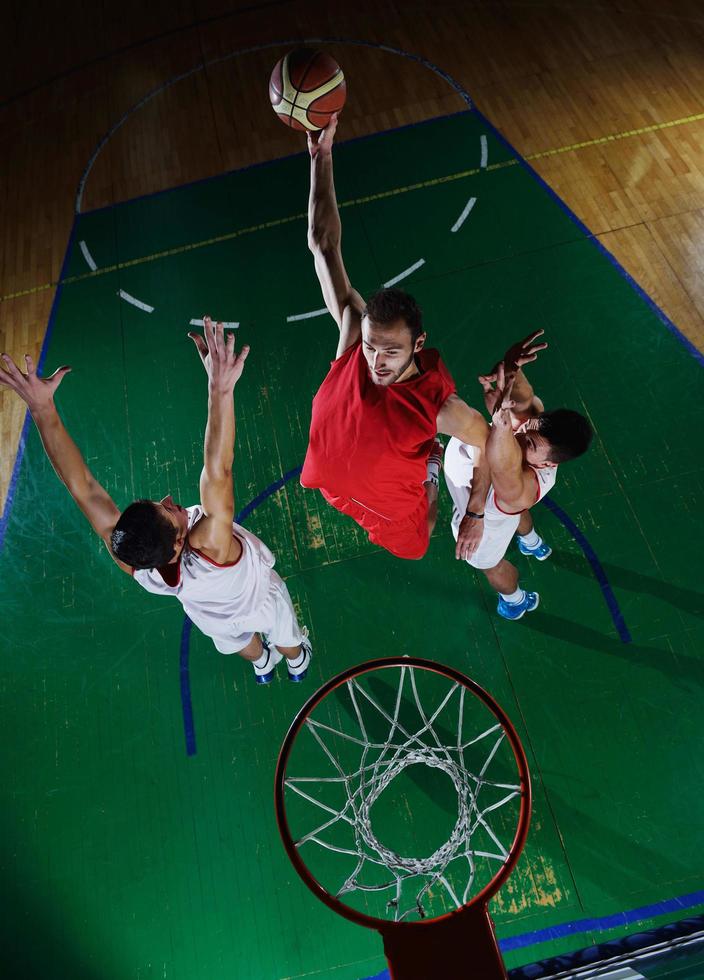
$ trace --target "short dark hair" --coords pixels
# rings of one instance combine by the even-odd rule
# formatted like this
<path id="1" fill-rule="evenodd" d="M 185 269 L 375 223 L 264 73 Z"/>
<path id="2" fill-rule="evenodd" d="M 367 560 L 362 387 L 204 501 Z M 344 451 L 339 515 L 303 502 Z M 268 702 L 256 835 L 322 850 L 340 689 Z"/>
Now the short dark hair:
<path id="1" fill-rule="evenodd" d="M 111 547 L 115 557 L 136 569 L 146 569 L 157 568 L 167 564 L 174 556 L 177 530 L 169 520 L 157 511 L 156 506 L 152 500 L 139 500 L 129 505 L 122 514 L 111 534 Z"/>
<path id="2" fill-rule="evenodd" d="M 586 452 L 592 440 L 593 432 L 591 425 L 587 419 L 578 412 L 565 408 L 540 413 L 538 417 L 539 423 L 538 431 L 550 444 L 550 461 L 557 464 L 576 458 Z"/>
<path id="3" fill-rule="evenodd" d="M 383 326 L 391 324 L 399 319 L 403 319 L 410 330 L 413 345 L 423 332 L 422 317 L 422 312 L 415 299 L 401 289 L 391 288 L 382 288 L 373 294 L 366 303 L 364 314 L 376 323 Z"/>

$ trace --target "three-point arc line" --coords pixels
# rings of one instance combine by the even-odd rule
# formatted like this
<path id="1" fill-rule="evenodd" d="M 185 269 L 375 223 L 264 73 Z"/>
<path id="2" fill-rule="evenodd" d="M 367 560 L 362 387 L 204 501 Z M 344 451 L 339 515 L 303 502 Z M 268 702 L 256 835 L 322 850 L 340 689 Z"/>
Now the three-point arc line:
<path id="1" fill-rule="evenodd" d="M 384 288 L 388 288 L 403 280 L 422 267 L 425 263 L 425 259 L 421 258 L 412 265 L 391 279 L 383 283 Z M 328 311 L 327 307 L 320 309 L 286 317 L 286 322 L 294 322 L 317 317 L 325 315 Z"/>
<path id="2" fill-rule="evenodd" d="M 542 502 L 555 514 L 580 547 L 594 574 L 622 642 L 629 643 L 631 638 L 622 613 L 604 570 L 592 547 L 583 533 L 560 507 L 547 497 Z M 180 684 L 186 752 L 188 756 L 196 754 L 196 741 L 190 690 L 189 667 L 190 638 L 192 627 L 192 623 L 188 616 L 184 616 L 180 645 Z M 237 523 L 243 524 L 259 505 L 281 489 L 294 477 L 300 475 L 302 467 L 297 466 L 283 474 L 281 478 L 271 484 L 255 497 L 237 514 L 235 519 Z"/>

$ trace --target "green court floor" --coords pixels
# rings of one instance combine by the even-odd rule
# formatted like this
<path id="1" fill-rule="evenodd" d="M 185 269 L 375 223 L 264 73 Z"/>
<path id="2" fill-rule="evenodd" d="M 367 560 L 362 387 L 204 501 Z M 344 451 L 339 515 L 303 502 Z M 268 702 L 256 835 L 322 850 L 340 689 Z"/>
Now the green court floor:
<path id="1" fill-rule="evenodd" d="M 55 478 L 34 430 L 29 431 L 0 560 L 5 776 L 2 811 L 3 958 L 19 976 L 80 980 L 359 979 L 384 970 L 380 938 L 335 916 L 308 892 L 287 861 L 274 824 L 273 773 L 280 741 L 298 707 L 326 678 L 352 664 L 391 653 L 431 657 L 462 670 L 488 689 L 514 720 L 529 755 L 535 795 L 532 829 L 518 869 L 491 908 L 503 941 L 555 927 L 553 939 L 515 944 L 505 955 L 510 968 L 684 915 L 682 911 L 562 935 L 557 928 L 691 895 L 704 887 L 701 699 L 704 680 L 700 531 L 704 470 L 696 445 L 703 426 L 702 369 L 634 288 L 475 114 L 468 113 L 338 146 L 335 161 L 347 268 L 363 295 L 425 260 L 401 282 L 424 308 L 430 346 L 439 346 L 464 398 L 481 404 L 477 375 L 489 369 L 510 342 L 541 326 L 551 346 L 530 374 L 547 407 L 572 406 L 588 414 L 598 434 L 587 458 L 561 467 L 550 508 L 536 509 L 536 525 L 555 551 L 540 565 L 516 555 L 523 584 L 541 592 L 540 610 L 516 624 L 497 618 L 494 597 L 475 573 L 454 561 L 446 493 L 429 553 L 422 562 L 402 562 L 371 546 L 357 527 L 291 478 L 250 512 L 246 524 L 269 544 L 314 643 L 315 659 L 305 685 L 290 685 L 283 676 L 262 690 L 239 659 L 222 657 L 195 628 L 185 649 L 181 606 L 149 595 L 118 570 Z M 252 344 L 244 376 L 237 388 L 236 503 L 241 510 L 303 461 L 312 397 L 334 354 L 337 330 L 329 315 L 288 320 L 323 306 L 306 241 L 307 157 L 303 154 L 78 218 L 59 297 L 46 352 L 45 369 L 73 365 L 56 401 L 94 473 L 122 508 L 137 497 L 172 496 L 184 506 L 196 502 L 206 410 L 206 378 L 186 331 L 204 313 L 238 324 L 238 342 Z M 188 676 L 194 723 L 189 755 L 180 687 Z M 472 197 L 477 199 L 459 230 L 450 231 Z M 121 290 L 153 310 L 149 312 L 120 297 Z M 89 277 L 86 250 L 99 270 Z"/>

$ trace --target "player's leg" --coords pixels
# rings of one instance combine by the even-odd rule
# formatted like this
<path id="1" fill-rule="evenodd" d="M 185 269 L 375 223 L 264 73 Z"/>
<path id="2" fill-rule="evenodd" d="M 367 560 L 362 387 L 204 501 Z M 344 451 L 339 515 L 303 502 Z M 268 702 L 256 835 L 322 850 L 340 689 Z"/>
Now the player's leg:
<path id="1" fill-rule="evenodd" d="M 436 484 L 426 481 L 424 485 L 426 493 L 428 505 L 427 520 L 429 538 L 432 534 L 437 520 L 438 508 L 439 488 Z"/>
<path id="2" fill-rule="evenodd" d="M 542 538 L 535 530 L 531 514 L 529 510 L 524 510 L 521 514 L 517 531 L 517 542 L 519 550 L 522 554 L 534 557 L 538 560 L 542 561 L 548 558 L 552 552 L 550 546 L 544 542 Z"/>
<path id="3" fill-rule="evenodd" d="M 266 632 L 268 641 L 286 660 L 289 677 L 291 681 L 302 681 L 306 676 L 312 655 L 312 647 L 308 638 L 307 628 L 300 626 L 286 585 L 276 572 L 272 572 L 272 581 L 270 590 L 271 614 Z"/>
<path id="4" fill-rule="evenodd" d="M 235 653 L 252 664 L 256 682 L 260 684 L 268 684 L 273 679 L 276 665 L 281 661 L 282 655 L 256 632 L 229 638 L 212 637 L 214 645 L 222 653 L 228 655 Z"/>
<path id="5" fill-rule="evenodd" d="M 432 535 L 437 519 L 439 490 L 439 474 L 442 467 L 445 448 L 440 439 L 436 437 L 427 461 L 426 479 L 424 483 L 428 506 L 427 518 L 428 530 L 428 538 Z"/>
<path id="6" fill-rule="evenodd" d="M 530 612 L 537 608 L 539 601 L 538 593 L 524 591 L 520 586 L 517 568 L 503 557 L 494 567 L 482 569 L 488 581 L 497 592 L 499 596 L 497 611 L 502 617 L 511 620 L 520 619 L 526 612 Z"/>

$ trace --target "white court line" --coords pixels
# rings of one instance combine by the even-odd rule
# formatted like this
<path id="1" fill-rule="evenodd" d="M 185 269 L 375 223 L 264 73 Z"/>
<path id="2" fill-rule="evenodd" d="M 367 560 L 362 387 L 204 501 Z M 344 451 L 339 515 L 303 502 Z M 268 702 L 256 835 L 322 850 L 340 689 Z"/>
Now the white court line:
<path id="1" fill-rule="evenodd" d="M 616 972 L 610 972 L 603 975 L 604 980 L 631 980 L 645 980 L 642 974 L 635 971 L 628 967 L 624 967 L 616 970 Z"/>
<path id="2" fill-rule="evenodd" d="M 125 291 L 120 289 L 117 294 L 124 300 L 134 306 L 146 312 L 151 313 L 154 311 L 154 307 L 147 304 L 134 297 Z"/>
<path id="3" fill-rule="evenodd" d="M 325 308 L 301 314 L 293 315 L 286 318 L 287 322 L 291 322 L 303 320 L 320 316 L 328 313 L 327 307 Z"/>
<path id="4" fill-rule="evenodd" d="M 464 222 L 475 205 L 477 199 L 474 197 L 470 198 L 461 214 L 451 229 L 451 232 L 457 232 Z"/>
<path id="5" fill-rule="evenodd" d="M 225 329 L 236 329 L 240 326 L 239 322 L 222 321 L 222 324 Z M 194 318 L 189 321 L 189 325 L 196 326 L 204 326 L 204 320 Z M 216 322 L 221 322 L 219 321 L 213 321 Z"/>
<path id="6" fill-rule="evenodd" d="M 92 271 L 96 271 L 97 265 L 94 260 L 91 254 L 85 241 L 81 240 L 79 243 L 81 251 L 87 264 Z"/>
<path id="7" fill-rule="evenodd" d="M 480 138 L 481 148 L 481 153 L 480 168 L 486 168 L 488 163 L 488 143 L 486 135 L 482 135 Z"/>
<path id="8" fill-rule="evenodd" d="M 425 264 L 425 259 L 422 258 L 414 264 L 390 280 L 383 283 L 384 287 L 387 288 L 392 286 L 410 275 Z"/>

